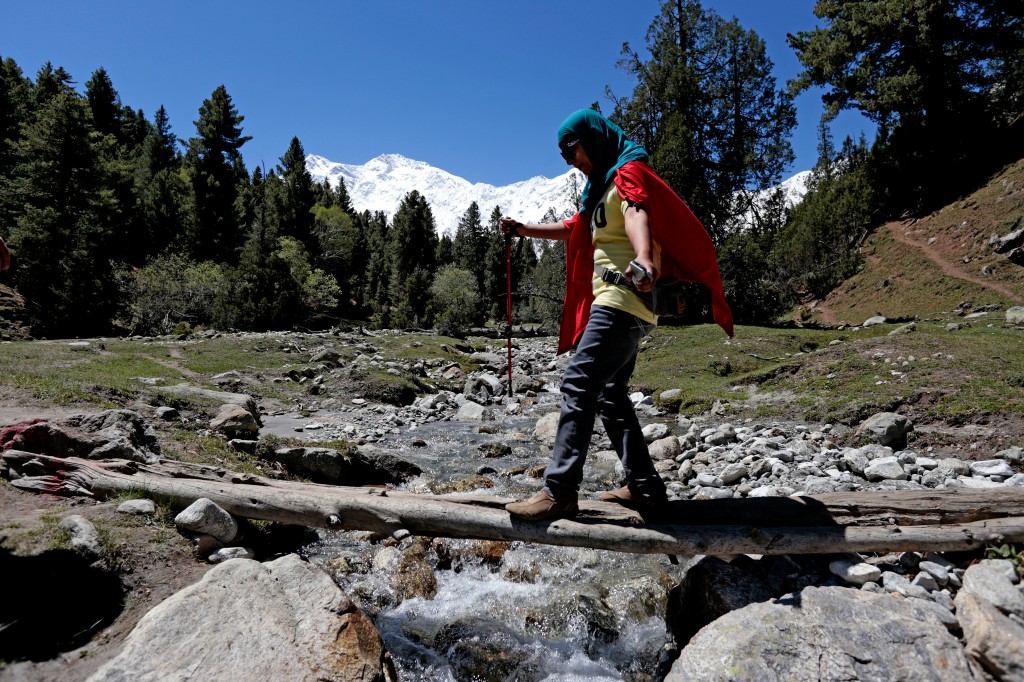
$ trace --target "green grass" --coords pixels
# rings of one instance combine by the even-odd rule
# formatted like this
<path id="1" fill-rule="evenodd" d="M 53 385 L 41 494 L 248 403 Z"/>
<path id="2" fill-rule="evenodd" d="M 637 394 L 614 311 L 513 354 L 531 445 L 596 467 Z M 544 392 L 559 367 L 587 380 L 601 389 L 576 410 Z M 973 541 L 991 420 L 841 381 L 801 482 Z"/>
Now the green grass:
<path id="1" fill-rule="evenodd" d="M 782 329 L 738 327 L 736 337 L 727 344 L 718 327 L 658 328 L 641 351 L 633 382 L 636 387 L 656 395 L 670 388 L 682 389 L 682 413 L 703 412 L 716 401 L 726 401 L 735 413 L 760 417 L 781 414 L 810 421 L 854 423 L 877 411 L 910 406 L 921 419 L 961 423 L 993 416 L 1024 415 L 1024 354 L 1019 351 L 1024 338 L 1024 331 L 980 324 L 951 333 L 943 324 L 918 323 L 914 332 L 890 336 L 896 325 L 881 325 L 859 330 Z M 773 393 L 782 397 L 778 405 L 746 400 L 752 386 L 757 393 Z"/>
<path id="2" fill-rule="evenodd" d="M 107 341 L 105 350 L 100 350 L 96 343 L 85 349 L 74 349 L 65 342 L 19 342 L 0 345 L 0 385 L 28 392 L 39 403 L 65 406 L 86 403 L 108 408 L 117 406 L 116 396 L 135 392 L 141 387 L 137 377 L 158 377 L 170 381 L 180 380 L 181 374 L 159 362 L 156 358 L 169 356 L 165 349 L 133 343 Z"/>

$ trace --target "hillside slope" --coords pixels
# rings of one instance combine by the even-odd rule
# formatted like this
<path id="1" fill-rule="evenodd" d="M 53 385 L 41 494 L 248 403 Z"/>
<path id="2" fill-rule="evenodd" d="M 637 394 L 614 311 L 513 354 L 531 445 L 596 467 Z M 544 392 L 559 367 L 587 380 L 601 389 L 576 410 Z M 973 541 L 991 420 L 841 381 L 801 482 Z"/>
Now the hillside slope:
<path id="1" fill-rule="evenodd" d="M 876 314 L 891 318 L 954 319 L 986 306 L 1010 307 L 1024 305 L 1024 267 L 995 252 L 990 240 L 1024 228 L 1024 163 L 1023 159 L 1003 169 L 978 190 L 925 217 L 887 223 L 873 233 L 862 248 L 865 262 L 861 271 L 821 301 L 812 302 L 801 311 L 803 318 L 826 324 L 859 324 Z"/>

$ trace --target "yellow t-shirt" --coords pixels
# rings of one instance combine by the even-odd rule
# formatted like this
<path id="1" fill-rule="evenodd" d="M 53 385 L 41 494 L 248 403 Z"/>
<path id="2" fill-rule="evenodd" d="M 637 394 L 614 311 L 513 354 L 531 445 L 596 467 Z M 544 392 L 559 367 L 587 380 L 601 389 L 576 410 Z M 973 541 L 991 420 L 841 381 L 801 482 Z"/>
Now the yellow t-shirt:
<path id="1" fill-rule="evenodd" d="M 594 264 L 616 272 L 626 273 L 629 262 L 637 256 L 626 233 L 624 215 L 628 206 L 622 200 L 613 181 L 602 197 L 601 201 L 592 213 L 590 229 L 594 246 Z M 625 287 L 605 282 L 595 273 L 593 280 L 594 304 L 615 308 L 629 313 L 651 324 L 657 324 L 657 317 L 640 299 L 633 291 Z M 660 248 L 655 242 L 653 257 L 655 267 L 660 268 Z"/>

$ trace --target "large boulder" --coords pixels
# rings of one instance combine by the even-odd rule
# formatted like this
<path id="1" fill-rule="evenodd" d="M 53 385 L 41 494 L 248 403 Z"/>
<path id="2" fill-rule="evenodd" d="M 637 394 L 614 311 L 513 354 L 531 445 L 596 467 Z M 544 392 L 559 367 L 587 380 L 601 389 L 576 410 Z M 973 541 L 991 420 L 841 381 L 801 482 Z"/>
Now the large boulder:
<path id="1" fill-rule="evenodd" d="M 253 438 L 258 435 L 260 424 L 249 411 L 240 405 L 227 403 L 221 406 L 219 410 L 209 425 L 211 430 L 222 433 L 229 438 L 237 439 Z"/>
<path id="2" fill-rule="evenodd" d="M 900 414 L 889 412 L 882 412 L 874 415 L 865 420 L 858 428 L 856 434 L 862 441 L 874 443 L 899 449 L 905 447 L 907 434 L 913 431 L 914 426 L 910 419 Z"/>
<path id="3" fill-rule="evenodd" d="M 214 390 L 183 383 L 159 388 L 160 392 L 187 398 L 193 398 L 213 403 L 217 405 L 230 404 L 238 405 L 246 409 L 260 424 L 260 413 L 255 399 L 251 395 Z"/>
<path id="4" fill-rule="evenodd" d="M 353 486 L 401 483 L 422 472 L 416 465 L 403 460 L 384 450 L 370 446 L 361 446 L 350 450 L 310 447 L 289 447 L 279 448 L 272 453 L 273 459 L 285 465 L 291 473 L 306 477 L 315 482 Z"/>
<path id="5" fill-rule="evenodd" d="M 126 639 L 121 653 L 89 678 L 90 682 L 126 682 L 132 680 L 236 679 L 257 680 L 383 680 L 396 677 L 378 631 L 327 574 L 292 554 L 266 564 L 244 559 L 231 559 L 210 570 L 199 582 L 171 596 L 144 616 Z"/>
<path id="6" fill-rule="evenodd" d="M 900 599 L 887 595 L 840 587 L 809 587 L 782 599 L 753 604 L 723 616 L 697 633 L 685 648 L 667 676 L 665 682 L 736 680 L 817 680 L 825 682 L 856 680 L 926 680 L 958 682 L 975 678 L 961 644 L 933 614 L 934 604 L 916 599 Z"/>
<path id="7" fill-rule="evenodd" d="M 106 410 L 100 413 L 74 415 L 63 419 L 51 420 L 36 419 L 0 429 L 0 452 L 14 449 L 61 458 L 76 457 L 95 459 L 117 458 L 152 463 L 159 458 L 160 448 L 156 434 L 141 415 L 131 410 Z"/>

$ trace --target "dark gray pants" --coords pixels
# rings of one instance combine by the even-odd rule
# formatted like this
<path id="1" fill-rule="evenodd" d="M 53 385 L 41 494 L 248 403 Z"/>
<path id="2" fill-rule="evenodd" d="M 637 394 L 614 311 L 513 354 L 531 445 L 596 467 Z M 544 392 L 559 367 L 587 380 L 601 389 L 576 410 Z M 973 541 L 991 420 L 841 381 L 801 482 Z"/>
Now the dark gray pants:
<path id="1" fill-rule="evenodd" d="M 565 371 L 561 388 L 562 398 L 560 419 L 556 436 L 552 461 L 545 471 L 546 490 L 558 499 L 577 497 L 587 453 L 593 431 L 595 418 L 599 415 L 623 466 L 627 482 L 643 496 L 664 497 L 665 487 L 654 467 L 639 422 L 628 394 L 628 385 L 634 369 L 640 341 L 653 327 L 630 314 L 614 308 L 594 305 L 574 357 Z"/>

